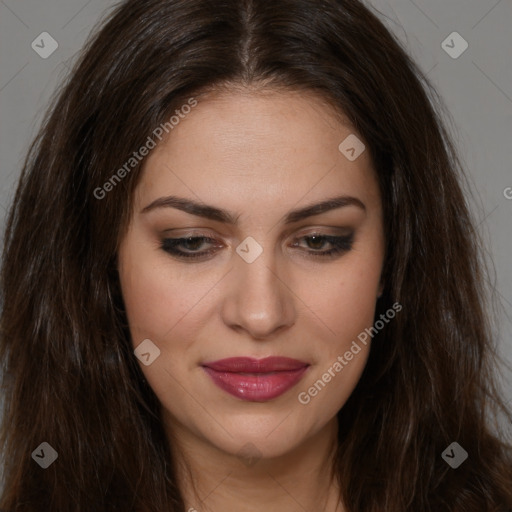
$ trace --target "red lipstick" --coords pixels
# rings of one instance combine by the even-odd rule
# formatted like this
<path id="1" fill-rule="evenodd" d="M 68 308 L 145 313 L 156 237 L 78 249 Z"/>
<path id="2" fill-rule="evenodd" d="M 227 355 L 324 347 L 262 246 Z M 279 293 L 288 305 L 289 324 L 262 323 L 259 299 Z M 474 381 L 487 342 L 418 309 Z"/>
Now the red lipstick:
<path id="1" fill-rule="evenodd" d="M 285 357 L 269 357 L 262 359 L 256 359 L 248 357 L 239 357 L 219 360 L 202 364 L 203 368 L 217 386 L 232 395 L 243 400 L 261 402 L 270 400 L 283 394 L 296 384 L 302 377 L 309 365 L 305 362 Z"/>

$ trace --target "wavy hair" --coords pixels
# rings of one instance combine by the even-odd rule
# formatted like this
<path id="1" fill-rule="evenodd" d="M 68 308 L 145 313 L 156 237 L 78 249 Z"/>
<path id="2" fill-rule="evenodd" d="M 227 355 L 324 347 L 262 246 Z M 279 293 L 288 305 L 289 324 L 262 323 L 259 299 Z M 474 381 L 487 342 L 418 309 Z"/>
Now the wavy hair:
<path id="1" fill-rule="evenodd" d="M 0 356 L 2 363 L 3 414 L 0 441 L 4 470 L 0 508 L 15 512 L 88 511 L 185 512 L 185 505 L 176 481 L 176 457 L 162 427 L 160 403 L 145 380 L 133 353 L 117 272 L 117 249 L 128 222 L 143 163 L 138 164 L 101 200 L 94 195 L 185 99 L 236 87 L 315 92 L 350 120 L 371 153 L 382 196 L 387 247 L 383 273 L 385 290 L 377 305 L 376 318 L 396 301 L 404 306 L 400 315 L 374 338 L 366 368 L 353 394 L 339 412 L 339 447 L 334 466 L 347 512 L 493 512 L 512 507 L 512 459 L 510 442 L 499 429 L 498 416 L 511 420 L 494 375 L 497 353 L 493 336 L 482 244 L 464 192 L 468 181 L 443 118 L 443 102 L 404 49 L 372 11 L 356 0 L 128 0 L 118 4 L 92 36 L 53 101 L 39 133 L 28 153 L 7 222 L 1 276 Z M 43 441 L 57 449 L 58 461 L 43 471 L 30 456 Z M 440 454 L 456 440 L 470 455 L 457 470 L 449 467 Z"/>

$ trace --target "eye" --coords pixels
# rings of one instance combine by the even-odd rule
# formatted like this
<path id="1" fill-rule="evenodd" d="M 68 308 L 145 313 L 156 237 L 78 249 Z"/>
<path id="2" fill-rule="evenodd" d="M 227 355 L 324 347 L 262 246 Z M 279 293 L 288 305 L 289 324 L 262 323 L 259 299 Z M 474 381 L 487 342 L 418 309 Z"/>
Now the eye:
<path id="1" fill-rule="evenodd" d="M 161 248 L 174 257 L 181 259 L 192 259 L 205 258 L 217 251 L 211 248 L 204 250 L 199 250 L 206 245 L 221 247 L 216 240 L 206 236 L 190 236 L 192 237 L 170 238 L 162 239 Z M 354 233 L 344 236 L 338 236 L 322 234 L 312 234 L 298 238 L 295 242 L 303 240 L 306 241 L 306 252 L 313 257 L 320 257 L 333 258 L 352 249 L 354 234 Z M 325 250 L 319 250 L 327 244 L 332 248 Z M 292 247 L 302 247 L 298 243 L 294 243 Z"/>
<path id="2" fill-rule="evenodd" d="M 314 250 L 310 251 L 306 251 L 314 257 L 335 257 L 351 250 L 353 245 L 354 233 L 350 234 L 345 236 L 339 236 L 319 234 L 312 234 L 300 238 L 297 240 L 305 240 L 307 245 Z M 326 243 L 330 244 L 332 248 L 328 250 L 319 251 L 318 249 L 325 246 Z"/>
<path id="3" fill-rule="evenodd" d="M 206 256 L 214 252 L 211 250 L 196 252 L 204 243 L 213 243 L 216 241 L 211 238 L 203 236 L 196 236 L 194 237 L 172 238 L 165 238 L 162 242 L 161 248 L 170 254 L 179 258 L 198 258 Z M 181 247 L 187 249 L 185 250 L 179 249 Z"/>

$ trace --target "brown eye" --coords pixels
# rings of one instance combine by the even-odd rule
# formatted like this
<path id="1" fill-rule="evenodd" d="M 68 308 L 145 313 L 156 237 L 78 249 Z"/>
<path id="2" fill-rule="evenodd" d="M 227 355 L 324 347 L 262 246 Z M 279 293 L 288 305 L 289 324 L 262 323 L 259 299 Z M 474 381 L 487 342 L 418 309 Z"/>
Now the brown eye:
<path id="1" fill-rule="evenodd" d="M 162 241 L 161 248 L 165 251 L 174 256 L 180 258 L 198 258 L 206 256 L 215 251 L 210 250 L 198 251 L 205 243 L 213 243 L 216 241 L 212 238 L 201 236 L 196 237 L 166 238 Z"/>
<path id="2" fill-rule="evenodd" d="M 318 256 L 323 257 L 334 257 L 348 251 L 352 248 L 354 233 L 347 236 L 334 236 L 330 235 L 314 234 L 302 237 L 298 240 L 305 240 L 307 247 L 312 250 L 306 252 L 311 253 L 314 257 Z M 321 251 L 320 249 L 326 245 L 324 244 L 331 244 L 332 249 Z M 294 244 L 294 246 L 298 246 L 298 244 Z"/>

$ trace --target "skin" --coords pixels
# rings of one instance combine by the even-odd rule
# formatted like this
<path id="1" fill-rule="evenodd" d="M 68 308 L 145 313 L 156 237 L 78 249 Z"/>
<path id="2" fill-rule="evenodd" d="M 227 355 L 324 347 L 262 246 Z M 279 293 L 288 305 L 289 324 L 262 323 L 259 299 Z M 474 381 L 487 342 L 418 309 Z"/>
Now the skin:
<path id="1" fill-rule="evenodd" d="M 119 248 L 118 268 L 134 349 L 145 339 L 151 339 L 161 353 L 148 367 L 141 363 L 141 370 L 163 406 L 163 420 L 180 467 L 178 479 L 189 510 L 222 512 L 343 510 L 336 497 L 337 487 L 330 476 L 331 460 L 336 444 L 337 414 L 354 389 L 366 364 L 370 343 L 361 350 L 308 404 L 300 404 L 297 394 L 308 390 L 344 354 L 361 332 L 373 325 L 376 300 L 382 289 L 381 276 L 385 248 L 381 199 L 368 150 L 351 163 L 337 148 L 355 129 L 332 114 L 332 109 L 313 94 L 274 91 L 264 93 L 249 89 L 207 95 L 148 156 L 135 194 L 133 215 Z M 301 381 L 286 393 L 268 402 L 243 401 L 219 389 L 201 367 L 202 362 L 237 356 L 266 357 L 270 355 L 288 356 L 311 364 Z M 235 226 L 196 216 L 168 206 L 141 211 L 158 198 L 172 194 L 231 211 L 238 222 Z M 365 209 L 350 204 L 285 226 L 282 219 L 289 211 L 340 195 L 354 196 L 365 205 Z M 214 250 L 213 254 L 197 260 L 177 259 L 160 248 L 164 237 L 209 236 L 216 241 L 180 246 L 186 252 Z M 342 235 L 354 230 L 353 248 L 331 259 L 313 254 L 333 248 L 330 243 L 301 238 L 313 234 Z M 250 235 L 264 250 L 252 264 L 241 258 L 235 249 Z M 255 460 L 241 456 L 247 449 Z"/>

